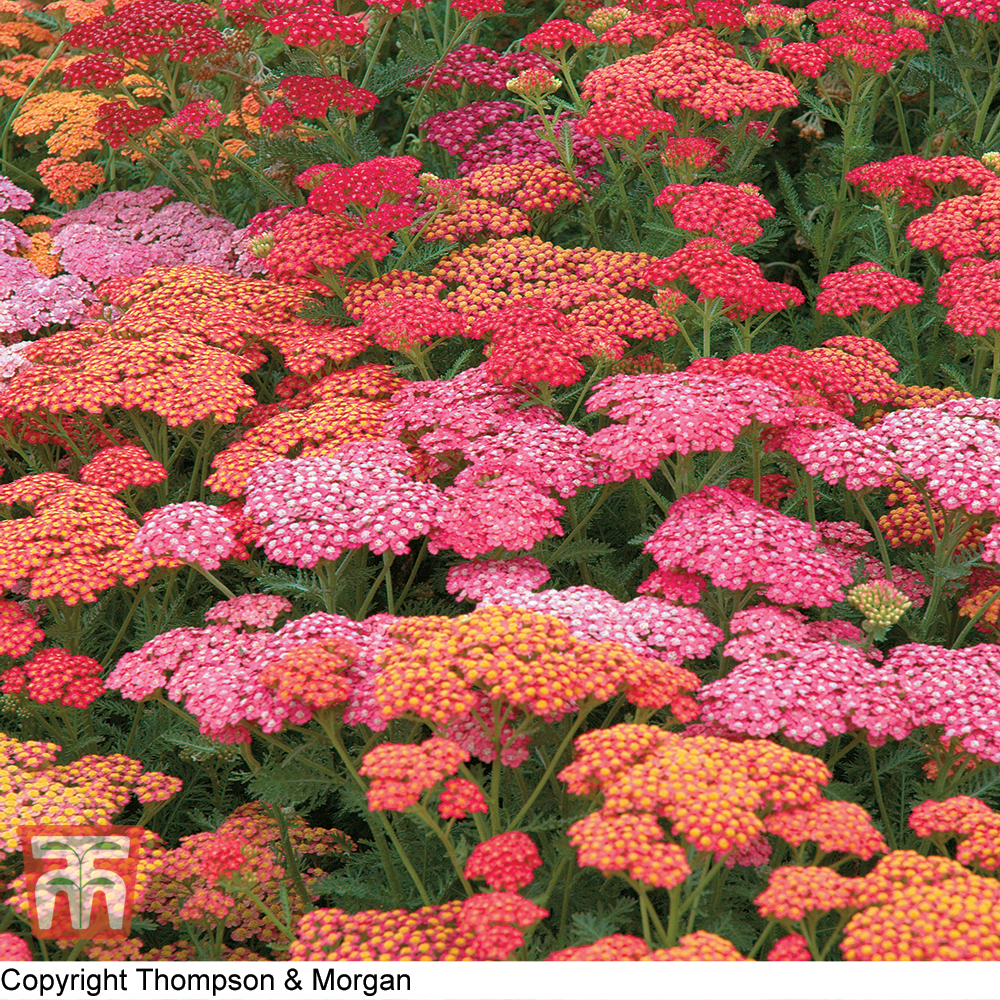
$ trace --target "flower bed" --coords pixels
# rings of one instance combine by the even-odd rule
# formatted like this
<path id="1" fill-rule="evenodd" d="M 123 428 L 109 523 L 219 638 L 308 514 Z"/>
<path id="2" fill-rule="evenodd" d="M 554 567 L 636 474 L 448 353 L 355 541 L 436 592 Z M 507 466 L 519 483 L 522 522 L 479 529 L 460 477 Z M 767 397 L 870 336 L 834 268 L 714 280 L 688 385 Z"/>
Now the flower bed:
<path id="1" fill-rule="evenodd" d="M 252 0 L 5 1 L 0 13 L 0 266 L 0 662 L 5 958 L 133 960 L 1000 960 L 1000 831 L 1000 122 L 996 3 L 818 0 L 803 6 L 711 0 L 568 1 L 557 8 L 489 0 Z M 130 826 L 137 844 L 132 932 L 82 939 L 32 937 L 18 830 L 23 823 Z"/>

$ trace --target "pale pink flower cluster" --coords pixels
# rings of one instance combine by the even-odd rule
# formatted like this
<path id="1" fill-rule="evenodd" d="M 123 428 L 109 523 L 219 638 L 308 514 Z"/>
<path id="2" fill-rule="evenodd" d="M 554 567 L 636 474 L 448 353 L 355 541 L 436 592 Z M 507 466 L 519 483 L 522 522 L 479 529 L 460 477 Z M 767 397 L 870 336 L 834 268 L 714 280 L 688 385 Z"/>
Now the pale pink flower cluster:
<path id="1" fill-rule="evenodd" d="M 30 193 L 14 184 L 6 175 L 0 175 L 0 212 L 5 212 L 11 209 L 28 210 L 34 199 Z"/>
<path id="2" fill-rule="evenodd" d="M 197 264 L 215 267 L 228 272 L 232 270 L 234 225 L 219 215 L 188 202 L 176 201 L 164 204 L 175 195 L 169 188 L 153 186 L 139 191 L 108 192 L 100 195 L 84 208 L 71 210 L 52 224 L 53 248 L 61 254 L 60 263 L 64 270 L 96 284 L 111 277 L 140 275 L 151 267 Z"/>
<path id="3" fill-rule="evenodd" d="M 21 247 L 29 245 L 31 241 L 29 235 L 21 228 L 6 220 L 0 218 L 0 251 L 9 252 L 15 252 Z"/>
<path id="4" fill-rule="evenodd" d="M 489 600 L 499 593 L 509 590 L 524 589 L 533 590 L 550 579 L 550 572 L 545 564 L 530 556 L 522 556 L 511 559 L 480 559 L 466 562 L 450 567 L 447 572 L 446 589 L 449 593 L 455 594 L 458 601 L 472 600 L 476 601 Z"/>
<path id="5" fill-rule="evenodd" d="M 21 341 L 10 345 L 0 345 L 0 393 L 4 390 L 9 383 L 19 372 L 31 367 L 34 363 L 25 354 L 32 345 L 31 341 Z"/>
<path id="6" fill-rule="evenodd" d="M 292 609 L 292 603 L 285 598 L 278 595 L 260 594 L 251 593 L 220 601 L 210 607 L 204 616 L 207 622 L 226 622 L 236 627 L 271 628 L 280 615 Z"/>
<path id="7" fill-rule="evenodd" d="M 697 697 L 702 706 L 701 722 L 687 728 L 693 734 L 703 724 L 711 734 L 738 734 L 762 738 L 780 734 L 794 741 L 820 746 L 836 735 L 862 728 L 870 745 L 881 746 L 887 738 L 902 739 L 914 728 L 910 709 L 897 684 L 894 671 L 868 657 L 860 646 L 861 633 L 855 626 L 843 621 L 810 622 L 801 612 L 760 606 L 736 613 L 729 624 L 734 637 L 724 648 L 724 655 L 737 661 L 729 674 L 700 688 Z"/>
<path id="8" fill-rule="evenodd" d="M 684 660 L 706 658 L 723 638 L 723 632 L 698 610 L 679 606 L 660 598 L 642 597 L 623 603 L 610 594 L 589 586 L 577 586 L 561 590 L 546 590 L 536 593 L 523 588 L 500 592 L 480 602 L 480 606 L 505 605 L 557 617 L 567 625 L 574 636 L 588 641 L 615 642 L 642 656 L 667 660 L 679 664 Z"/>
<path id="9" fill-rule="evenodd" d="M 442 501 L 441 491 L 434 484 L 416 481 L 409 474 L 414 460 L 402 445 L 393 441 L 370 441 L 346 446 L 333 455 L 273 461 L 256 467 L 247 481 L 245 514 L 264 527 L 260 541 L 269 559 L 310 569 L 321 560 L 335 560 L 345 551 L 367 546 L 371 552 L 408 553 L 411 539 L 427 534 L 436 519 L 435 513 Z"/>
<path id="10" fill-rule="evenodd" d="M 684 496 L 672 504 L 667 517 L 645 544 L 644 550 L 652 555 L 660 570 L 670 572 L 681 570 L 706 576 L 715 586 L 738 592 L 753 586 L 761 596 L 780 604 L 824 607 L 843 599 L 843 588 L 853 583 L 851 573 L 838 559 L 825 552 L 822 536 L 805 522 L 780 513 L 733 490 L 709 486 Z M 638 589 L 643 593 L 656 589 L 656 573 Z"/>
<path id="11" fill-rule="evenodd" d="M 789 393 L 770 382 L 745 376 L 703 375 L 678 372 L 663 374 L 617 375 L 599 382 L 587 403 L 588 412 L 605 414 L 615 422 L 591 436 L 591 448 L 607 461 L 607 481 L 623 481 L 633 476 L 648 478 L 660 461 L 673 455 L 720 450 L 732 452 L 737 438 L 755 421 L 761 425 L 782 424 L 788 417 L 794 403 Z"/>
<path id="12" fill-rule="evenodd" d="M 287 721 L 304 725 L 311 717 L 311 711 L 302 704 L 281 701 L 258 680 L 259 672 L 248 665 L 248 659 L 262 646 L 266 632 L 245 633 L 224 621 L 201 629 L 179 628 L 158 635 L 137 650 L 122 657 L 107 680 L 107 687 L 121 690 L 123 698 L 141 701 L 162 687 L 170 700 L 185 707 L 198 721 L 202 734 L 222 743 L 250 742 L 250 733 L 244 722 L 257 722 L 265 732 L 278 732 Z"/>
<path id="13" fill-rule="evenodd" d="M 51 277 L 44 276 L 31 261 L 25 258 L 0 253 L 0 334 L 37 333 L 48 326 L 78 323 L 87 318 L 89 307 L 96 301 L 90 284 L 74 274 L 61 274 Z"/>
<path id="14" fill-rule="evenodd" d="M 312 709 L 297 700 L 283 700 L 259 681 L 265 666 L 296 648 L 329 638 L 346 639 L 359 649 L 359 660 L 346 672 L 353 689 L 343 719 L 349 725 L 365 724 L 377 731 L 385 728 L 387 724 L 374 698 L 375 656 L 388 642 L 384 634 L 394 618 L 379 614 L 359 623 L 338 615 L 318 613 L 294 620 L 274 632 L 266 630 L 290 605 L 282 598 L 269 595 L 245 595 L 234 600 L 219 602 L 208 613 L 216 622 L 203 628 L 179 628 L 160 634 L 135 651 L 122 656 L 106 683 L 129 700 L 142 700 L 163 687 L 170 700 L 183 705 L 198 721 L 202 733 L 222 743 L 249 742 L 251 735 L 246 724 L 256 724 L 266 733 L 278 732 L 287 724 L 304 725 L 312 719 Z"/>
<path id="15" fill-rule="evenodd" d="M 196 501 L 172 504 L 151 511 L 134 538 L 136 547 L 153 556 L 167 555 L 207 570 L 218 569 L 224 559 L 229 557 L 237 543 L 232 521 L 216 507 Z"/>

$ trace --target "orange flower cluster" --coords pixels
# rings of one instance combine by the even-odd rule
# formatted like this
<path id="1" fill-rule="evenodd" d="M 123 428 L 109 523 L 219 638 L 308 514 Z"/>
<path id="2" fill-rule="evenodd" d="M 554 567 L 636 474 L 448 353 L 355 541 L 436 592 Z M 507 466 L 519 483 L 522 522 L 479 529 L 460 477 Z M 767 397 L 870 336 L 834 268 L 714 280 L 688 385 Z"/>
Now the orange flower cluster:
<path id="1" fill-rule="evenodd" d="M 422 907 L 412 912 L 400 909 L 389 911 L 369 910 L 350 915 L 339 909 L 316 909 L 299 920 L 296 939 L 290 943 L 288 957 L 293 961 L 450 961 L 503 960 L 523 942 L 522 929 L 548 915 L 548 911 L 513 893 L 495 892 L 443 904 Z"/>
<path id="2" fill-rule="evenodd" d="M 60 747 L 51 743 L 21 742 L 0 732 L 0 858 L 20 851 L 19 827 L 26 825 L 73 824 L 87 825 L 111 824 L 126 807 L 143 778 L 143 764 L 119 754 L 105 756 L 87 755 L 69 764 L 58 766 L 54 763 Z"/>
<path id="3" fill-rule="evenodd" d="M 1000 960 L 1000 928 L 995 915 L 1000 911 L 1000 883 L 995 879 L 975 875 L 958 863 L 939 858 L 925 858 L 913 851 L 896 851 L 882 859 L 869 875 L 854 881 L 863 883 L 855 893 L 854 905 L 861 909 L 846 925 L 840 948 L 846 960 L 917 961 Z"/>
<path id="4" fill-rule="evenodd" d="M 281 828 L 263 803 L 254 802 L 239 807 L 214 831 L 183 837 L 180 846 L 171 850 L 157 850 L 139 863 L 139 874 L 146 886 L 140 909 L 155 916 L 159 923 L 180 928 L 186 920 L 224 921 L 231 937 L 238 942 L 253 939 L 271 944 L 284 940 L 278 928 L 267 919 L 251 897 L 251 893 L 277 914 L 289 906 L 292 916 L 302 915 L 305 905 L 296 893 L 287 891 L 288 875 L 283 854 L 272 846 L 282 838 Z M 301 863 L 308 857 L 338 854 L 355 849 L 352 841 L 339 831 L 311 827 L 299 816 L 286 817 L 289 843 L 299 862 L 307 890 L 326 873 Z M 215 888 L 221 878 L 224 889 Z"/>
<path id="5" fill-rule="evenodd" d="M 639 656 L 614 643 L 592 643 L 574 637 L 566 624 L 552 616 L 501 606 L 490 606 L 456 618 L 432 616 L 399 619 L 387 632 L 396 642 L 379 653 L 375 695 L 386 717 L 416 716 L 441 725 L 469 716 L 476 703 L 476 689 L 485 690 L 491 700 L 505 702 L 552 722 L 576 710 L 586 700 L 606 701 L 623 688 L 631 703 L 649 708 L 676 707 L 678 714 L 690 719 L 688 699 L 682 694 L 697 687 L 697 676 L 671 664 Z"/>
<path id="6" fill-rule="evenodd" d="M 969 796 L 956 796 L 941 802 L 930 800 L 915 808 L 910 814 L 909 825 L 920 837 L 930 837 L 940 847 L 954 837 L 958 839 L 957 859 L 961 864 L 987 870 L 1000 869 L 1000 816 L 980 800 Z"/>
<path id="7" fill-rule="evenodd" d="M 771 874 L 768 887 L 756 900 L 760 913 L 788 925 L 805 919 L 808 914 L 832 910 L 855 911 L 846 924 L 840 950 L 847 961 L 997 960 L 1000 956 L 1000 938 L 995 915 L 1000 905 L 1000 882 L 974 874 L 957 862 L 938 857 L 924 857 L 913 851 L 894 851 L 879 861 L 871 873 L 859 878 L 846 878 L 827 868 L 781 867 Z"/>
<path id="8" fill-rule="evenodd" d="M 103 168 L 96 163 L 67 160 L 56 157 L 50 157 L 39 162 L 36 168 L 39 177 L 50 193 L 52 200 L 68 207 L 74 206 L 80 195 L 103 183 L 105 179 Z"/>
<path id="9" fill-rule="evenodd" d="M 778 74 L 754 70 L 736 55 L 735 48 L 706 27 L 688 27 L 669 35 L 649 52 L 627 57 L 589 73 L 581 85 L 581 96 L 593 103 L 582 123 L 582 130 L 621 136 L 632 121 L 645 127 L 649 116 L 663 111 L 654 101 L 674 101 L 680 109 L 692 109 L 704 117 L 724 121 L 741 112 L 796 106 L 799 94 L 791 82 Z"/>
<path id="10" fill-rule="evenodd" d="M 668 887 L 679 884 L 690 872 L 684 847 L 665 841 L 660 819 L 672 821 L 671 834 L 701 852 L 711 852 L 717 859 L 745 847 L 766 831 L 765 815 L 799 810 L 821 800 L 819 786 L 829 781 L 829 771 L 817 758 L 793 752 L 762 739 L 738 743 L 703 735 L 687 738 L 647 725 L 623 724 L 590 732 L 575 739 L 575 760 L 558 775 L 573 795 L 603 796 L 603 807 L 569 827 L 570 842 L 579 849 L 579 864 L 599 867 L 605 874 L 621 870 L 648 884 Z"/>
<path id="11" fill-rule="evenodd" d="M 102 286 L 103 294 L 111 304 L 126 311 L 109 329 L 119 337 L 144 337 L 168 327 L 181 329 L 204 340 L 205 344 L 245 356 L 256 364 L 263 364 L 266 359 L 259 346 L 261 342 L 281 350 L 288 370 L 296 374 L 311 374 L 329 363 L 343 362 L 363 350 L 368 341 L 355 329 L 308 324 L 296 314 L 312 297 L 303 289 L 264 280 L 234 276 L 205 265 L 157 266 L 134 278 L 111 279 Z"/>
<path id="12" fill-rule="evenodd" d="M 935 534 L 940 538 L 945 530 L 945 513 L 939 504 L 932 498 L 925 499 L 924 495 L 908 481 L 901 479 L 893 479 L 886 483 L 891 488 L 885 502 L 890 509 L 879 518 L 879 527 L 890 547 L 929 545 L 933 547 Z M 978 525 L 972 525 L 957 544 L 956 551 L 972 548 L 981 542 L 985 533 Z M 929 516 L 933 516 L 933 533 Z"/>
<path id="13" fill-rule="evenodd" d="M 432 788 L 444 778 L 455 774 L 460 764 L 470 759 L 470 753 L 451 740 L 435 736 L 419 744 L 401 744 L 389 743 L 379 744 L 366 754 L 359 773 L 372 779 L 367 795 L 369 810 L 402 810 L 417 803 L 424 792 Z"/>
<path id="14" fill-rule="evenodd" d="M 296 939 L 289 945 L 288 958 L 293 961 L 475 961 L 475 935 L 473 930 L 460 928 L 458 924 L 463 902 L 455 901 L 435 906 L 426 906 L 412 912 L 400 909 L 389 911 L 369 910 L 350 915 L 341 909 L 316 909 L 299 920 Z"/>
<path id="15" fill-rule="evenodd" d="M 182 330 L 170 330 L 164 315 L 158 330 L 141 339 L 118 339 L 112 330 L 95 331 L 95 342 L 82 351 L 74 364 L 62 366 L 39 363 L 18 373 L 9 384 L 0 407 L 0 419 L 15 423 L 27 415 L 70 414 L 80 410 L 96 415 L 112 409 L 137 409 L 158 415 L 170 426 L 184 427 L 211 418 L 223 423 L 235 421 L 240 410 L 254 405 L 255 395 L 241 377 L 258 366 L 258 362 L 207 345 L 202 338 Z M 45 346 L 40 352 L 33 352 L 35 360 L 44 355 Z"/>
<path id="16" fill-rule="evenodd" d="M 405 383 L 386 365 L 364 365 L 356 368 L 334 372 L 307 386 L 302 379 L 292 383 L 301 387 L 286 400 L 287 409 L 267 414 L 261 422 L 244 423 L 246 430 L 241 438 L 215 456 L 212 463 L 215 471 L 206 480 L 206 486 L 236 498 L 243 494 L 250 472 L 259 464 L 288 456 L 294 451 L 300 457 L 331 454 L 347 443 L 384 437 L 384 417 L 392 407 L 388 397 Z"/>
<path id="17" fill-rule="evenodd" d="M 525 212 L 551 213 L 562 203 L 577 203 L 581 197 L 581 190 L 564 170 L 549 163 L 529 161 L 516 163 L 495 163 L 471 172 L 464 181 L 470 190 L 484 197 L 500 201 L 510 200 L 516 207 Z"/>
<path id="18" fill-rule="evenodd" d="M 0 48 L 20 49 L 25 41 L 45 43 L 54 42 L 55 38 L 51 31 L 25 17 L 25 11 L 35 11 L 40 8 L 33 3 L 16 0 L 0 0 Z"/>
<path id="19" fill-rule="evenodd" d="M 348 641 L 331 638 L 319 643 L 297 647 L 284 656 L 269 662 L 260 674 L 260 683 L 273 689 L 279 698 L 286 701 L 300 701 L 315 711 L 346 701 L 351 691 L 351 683 L 343 674 L 357 659 L 359 652 L 356 646 Z"/>
<path id="20" fill-rule="evenodd" d="M 573 947 L 550 953 L 545 961 L 747 961 L 730 941 L 706 931 L 696 931 L 680 938 L 677 946 L 651 950 L 643 939 L 630 935 L 617 934 L 602 938 L 589 945 Z"/>
<path id="21" fill-rule="evenodd" d="M 99 593 L 121 582 L 128 587 L 147 577 L 154 565 L 168 565 L 167 561 L 149 558 L 132 544 L 138 527 L 127 515 L 125 506 L 104 488 L 77 483 L 58 473 L 28 475 L 0 488 L 0 507 L 27 506 L 32 514 L 0 522 L 0 590 L 8 590 L 25 580 L 29 582 L 29 596 L 34 599 L 58 595 L 66 604 L 96 601 Z"/>

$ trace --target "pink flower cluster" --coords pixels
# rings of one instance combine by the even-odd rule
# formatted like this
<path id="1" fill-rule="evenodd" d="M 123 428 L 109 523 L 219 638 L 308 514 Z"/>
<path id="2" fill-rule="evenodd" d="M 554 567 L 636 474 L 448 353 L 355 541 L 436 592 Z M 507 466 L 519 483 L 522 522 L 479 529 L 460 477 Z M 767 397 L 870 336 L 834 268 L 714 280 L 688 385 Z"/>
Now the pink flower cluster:
<path id="1" fill-rule="evenodd" d="M 237 544 L 232 521 L 216 507 L 201 502 L 192 501 L 183 503 L 172 504 L 151 511 L 133 541 L 136 547 L 153 556 L 170 556 L 208 570 L 218 569 L 223 561 L 231 555 Z"/>
<path id="2" fill-rule="evenodd" d="M 311 708 L 297 699 L 281 699 L 259 679 L 266 666 L 297 648 L 328 639 L 349 640 L 358 650 L 358 659 L 346 673 L 351 689 L 343 720 L 349 725 L 365 724 L 378 731 L 387 725 L 373 694 L 376 655 L 387 643 L 385 633 L 393 618 L 386 615 L 371 616 L 363 622 L 321 612 L 292 620 L 276 631 L 269 631 L 277 617 L 291 607 L 287 601 L 273 595 L 245 595 L 218 603 L 205 614 L 210 624 L 203 628 L 178 628 L 158 635 L 137 650 L 122 657 L 107 680 L 107 687 L 120 690 L 123 698 L 141 701 L 163 687 L 171 700 L 182 705 L 198 720 L 202 733 L 222 743 L 247 742 L 251 736 L 246 724 L 257 724 L 265 732 L 278 732 L 289 722 L 303 726 L 313 717 Z"/>
<path id="3" fill-rule="evenodd" d="M 95 298 L 90 284 L 75 274 L 61 274 L 51 277 L 44 276 L 30 260 L 0 252 L 0 334 L 35 334 L 51 325 L 74 324 L 84 321 Z"/>
<path id="4" fill-rule="evenodd" d="M 550 579 L 550 572 L 545 564 L 530 556 L 523 556 L 512 559 L 482 559 L 466 562 L 450 567 L 447 573 L 446 590 L 456 595 L 456 600 L 489 601 L 505 591 L 523 588 L 532 591 Z"/>
<path id="5" fill-rule="evenodd" d="M 174 194 L 169 188 L 152 186 L 137 192 L 125 191 L 101 194 L 84 208 L 70 211 L 52 224 L 53 248 L 61 253 L 60 263 L 65 270 L 95 284 L 112 277 L 136 276 L 155 266 L 176 266 L 182 264 L 201 264 L 231 272 L 234 257 L 233 244 L 235 226 L 220 216 L 191 203 L 180 201 L 167 202 Z"/>
<path id="6" fill-rule="evenodd" d="M 913 729 L 912 717 L 892 670 L 875 662 L 861 649 L 859 628 L 841 620 L 810 622 L 802 612 L 761 606 L 738 612 L 729 623 L 733 638 L 724 648 L 724 655 L 737 661 L 727 675 L 700 688 L 697 697 L 702 706 L 701 720 L 689 732 L 700 726 L 713 735 L 737 734 L 766 738 L 780 733 L 788 739 L 821 747 L 835 735 L 858 729 L 864 730 L 866 740 L 873 746 L 881 746 L 887 738 L 902 739 Z"/>
<path id="7" fill-rule="evenodd" d="M 607 592 L 588 586 L 574 586 L 561 591 L 545 590 L 534 593 L 524 587 L 497 592 L 481 600 L 479 606 L 504 605 L 557 617 L 569 626 L 571 634 L 583 640 L 599 642 L 614 642 L 640 655 L 679 663 L 688 659 L 705 659 L 723 638 L 723 633 L 698 610 L 679 606 L 669 601 L 654 597 L 641 597 L 623 603 Z"/>
<path id="8" fill-rule="evenodd" d="M 441 491 L 432 483 L 419 482 L 408 474 L 413 468 L 413 458 L 398 442 L 382 441 L 348 445 L 333 455 L 281 460 L 257 466 L 248 479 L 245 509 L 248 516 L 264 527 L 260 541 L 269 559 L 310 569 L 321 560 L 336 560 L 344 551 L 366 546 L 373 552 L 408 553 L 410 540 L 426 534 L 436 520 L 435 512 L 442 501 Z"/>
<path id="9" fill-rule="evenodd" d="M 715 487 L 709 487 L 684 495 L 671 506 L 669 514 L 645 544 L 644 551 L 651 553 L 659 568 L 638 589 L 645 594 L 659 589 L 659 570 L 668 574 L 679 571 L 706 576 L 715 586 L 738 592 L 752 587 L 759 595 L 779 604 L 825 607 L 843 599 L 843 588 L 852 582 L 851 572 L 835 556 L 827 552 L 822 536 L 807 523 L 787 516 L 736 491 Z"/>
<path id="10" fill-rule="evenodd" d="M 590 447 L 608 463 L 604 474 L 609 481 L 623 481 L 632 476 L 647 478 L 665 457 L 705 451 L 732 451 L 737 438 L 752 424 L 782 424 L 792 407 L 793 397 L 773 383 L 744 376 L 713 376 L 678 372 L 663 374 L 617 375 L 599 382 L 587 403 L 588 412 L 605 414 L 616 422 L 592 434 Z"/>

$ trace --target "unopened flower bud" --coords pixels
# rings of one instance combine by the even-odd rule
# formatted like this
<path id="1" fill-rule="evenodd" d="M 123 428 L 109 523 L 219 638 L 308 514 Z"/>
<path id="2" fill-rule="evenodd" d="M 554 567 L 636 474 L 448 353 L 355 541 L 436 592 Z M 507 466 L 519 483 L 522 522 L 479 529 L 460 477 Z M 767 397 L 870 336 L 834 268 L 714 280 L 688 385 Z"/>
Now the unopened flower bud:
<path id="1" fill-rule="evenodd" d="M 274 236 L 273 232 L 267 232 L 251 238 L 248 242 L 249 249 L 252 255 L 258 259 L 262 259 L 266 258 L 274 247 Z"/>
<path id="2" fill-rule="evenodd" d="M 526 98 L 535 99 L 554 93 L 563 85 L 559 79 L 543 68 L 535 67 L 524 71 L 506 82 L 506 88 L 514 93 Z"/>
<path id="3" fill-rule="evenodd" d="M 901 591 L 889 581 L 879 580 L 852 587 L 846 594 L 847 601 L 850 605 L 863 613 L 868 623 L 877 628 L 887 628 L 899 621 L 912 606 L 912 601 Z"/>
<path id="4" fill-rule="evenodd" d="M 1000 174 L 1000 152 L 992 151 L 986 153 L 981 157 L 981 161 L 987 168 Z"/>
<path id="5" fill-rule="evenodd" d="M 626 18 L 630 12 L 626 7 L 616 6 L 597 10 L 587 18 L 586 23 L 588 28 L 599 35 L 606 31 Z"/>

